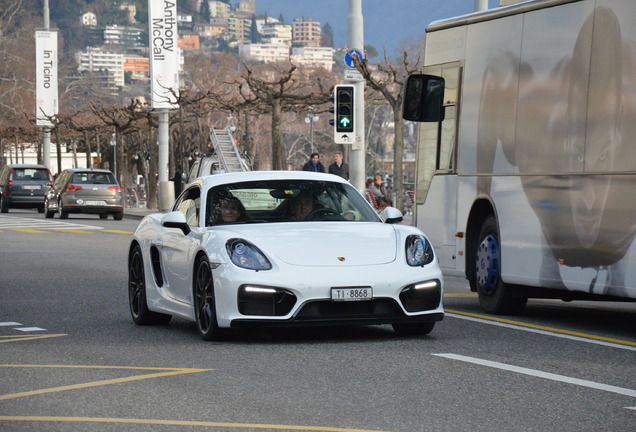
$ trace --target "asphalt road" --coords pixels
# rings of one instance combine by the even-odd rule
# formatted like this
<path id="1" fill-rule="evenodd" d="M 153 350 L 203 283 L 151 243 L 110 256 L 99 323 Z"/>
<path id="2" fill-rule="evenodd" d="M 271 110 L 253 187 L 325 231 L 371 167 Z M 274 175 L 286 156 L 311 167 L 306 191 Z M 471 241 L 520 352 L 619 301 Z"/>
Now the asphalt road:
<path id="1" fill-rule="evenodd" d="M 128 241 L 139 220 L 104 221 L 95 216 L 71 215 L 68 220 L 47 220 L 35 211 L 13 211 L 0 215 L 0 431 L 335 431 L 339 432 L 498 431 L 636 431 L 636 304 L 530 301 L 525 314 L 515 317 L 495 317 L 482 313 L 463 279 L 447 278 L 445 299 L 446 317 L 427 337 L 397 337 L 389 326 L 239 332 L 227 341 L 209 343 L 200 340 L 194 324 L 176 319 L 165 327 L 136 327 L 128 311 L 126 257 Z"/>

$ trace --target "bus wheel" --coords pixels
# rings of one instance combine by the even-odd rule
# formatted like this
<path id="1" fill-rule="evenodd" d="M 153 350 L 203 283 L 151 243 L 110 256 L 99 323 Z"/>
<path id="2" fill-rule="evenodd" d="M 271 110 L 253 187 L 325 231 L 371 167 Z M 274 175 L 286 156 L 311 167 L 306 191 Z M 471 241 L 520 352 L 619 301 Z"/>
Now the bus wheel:
<path id="1" fill-rule="evenodd" d="M 495 216 L 491 215 L 485 220 L 480 231 L 478 245 L 477 243 L 474 277 L 474 284 L 478 294 L 480 305 L 484 311 L 494 314 L 518 314 L 525 308 L 527 297 L 515 295 L 513 288 L 503 282 L 501 278 L 501 249 Z"/>

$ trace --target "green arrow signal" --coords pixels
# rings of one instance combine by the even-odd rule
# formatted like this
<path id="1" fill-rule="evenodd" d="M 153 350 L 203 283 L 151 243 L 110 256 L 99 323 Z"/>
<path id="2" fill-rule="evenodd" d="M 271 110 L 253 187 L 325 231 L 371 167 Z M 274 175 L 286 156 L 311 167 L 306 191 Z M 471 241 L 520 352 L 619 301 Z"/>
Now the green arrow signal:
<path id="1" fill-rule="evenodd" d="M 342 117 L 339 121 L 340 125 L 343 127 L 348 127 L 351 122 L 350 118 L 346 117 Z"/>

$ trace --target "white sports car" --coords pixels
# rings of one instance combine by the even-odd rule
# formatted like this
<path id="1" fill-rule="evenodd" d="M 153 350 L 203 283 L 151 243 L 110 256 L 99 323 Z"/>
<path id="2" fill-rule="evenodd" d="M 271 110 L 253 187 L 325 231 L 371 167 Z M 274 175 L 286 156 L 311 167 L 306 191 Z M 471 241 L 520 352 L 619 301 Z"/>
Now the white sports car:
<path id="1" fill-rule="evenodd" d="M 170 212 L 148 215 L 141 221 L 132 238 L 128 258 L 130 311 L 134 322 L 140 325 L 167 324 L 173 315 L 196 322 L 199 333 L 206 340 L 217 339 L 227 328 L 283 326 L 391 324 L 398 334 L 428 334 L 443 316 L 443 278 L 432 247 L 422 232 L 415 227 L 397 224 L 402 221 L 403 214 L 395 208 L 385 208 L 382 219 L 358 191 L 346 181 L 335 175 L 295 171 L 256 171 L 213 175 L 199 178 L 181 193 Z"/>

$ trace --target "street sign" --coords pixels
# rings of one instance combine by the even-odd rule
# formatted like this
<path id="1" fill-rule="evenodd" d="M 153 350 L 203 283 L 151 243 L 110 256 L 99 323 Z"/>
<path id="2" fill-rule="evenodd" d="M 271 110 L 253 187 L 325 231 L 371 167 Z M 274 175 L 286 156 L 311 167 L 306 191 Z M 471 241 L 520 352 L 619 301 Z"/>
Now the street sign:
<path id="1" fill-rule="evenodd" d="M 362 75 L 359 71 L 350 69 L 345 69 L 344 78 L 345 81 L 354 82 L 360 82 L 364 81 L 364 79 Z"/>
<path id="2" fill-rule="evenodd" d="M 360 51 L 355 49 L 350 49 L 345 55 L 344 59 L 345 63 L 349 68 L 354 69 L 355 69 L 352 56 L 354 54 L 356 54 L 361 61 L 363 59 L 363 55 Z"/>

